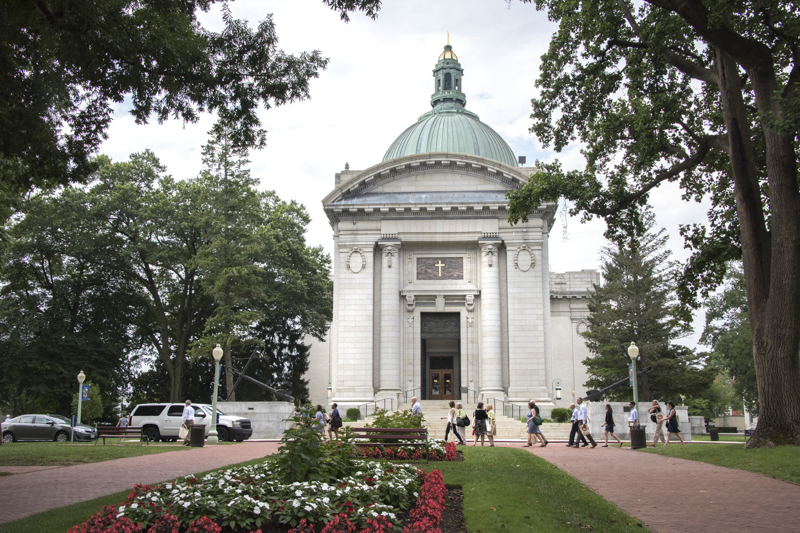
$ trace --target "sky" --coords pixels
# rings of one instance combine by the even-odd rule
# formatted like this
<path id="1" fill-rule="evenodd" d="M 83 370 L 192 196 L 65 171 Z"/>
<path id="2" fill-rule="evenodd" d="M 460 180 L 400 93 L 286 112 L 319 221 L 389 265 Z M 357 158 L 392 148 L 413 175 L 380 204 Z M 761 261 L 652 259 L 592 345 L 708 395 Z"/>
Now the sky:
<path id="1" fill-rule="evenodd" d="M 251 154 L 251 172 L 265 190 L 274 190 L 282 199 L 302 202 L 312 218 L 307 235 L 308 244 L 323 246 L 329 254 L 334 250 L 332 232 L 320 200 L 334 188 L 334 177 L 348 162 L 352 170 L 363 170 L 380 162 L 392 141 L 429 109 L 433 85 L 432 71 L 448 36 L 464 70 L 463 89 L 467 97 L 467 108 L 502 136 L 518 156 L 527 156 L 527 162 L 560 160 L 566 170 L 583 168 L 580 146 L 569 146 L 559 154 L 545 147 L 530 132 L 531 98 L 537 95 L 535 85 L 541 59 L 557 26 L 531 4 L 502 0 L 384 0 L 377 21 L 355 12 L 346 24 L 320 0 L 238 0 L 230 4 L 234 17 L 248 20 L 252 27 L 272 13 L 281 49 L 292 54 L 318 49 L 331 63 L 310 85 L 311 99 L 261 112 L 262 122 L 267 131 L 267 148 Z M 129 106 L 124 102 L 115 109 L 115 116 L 101 152 L 120 162 L 143 149 L 151 149 L 176 179 L 195 177 L 201 169 L 201 149 L 215 118 L 205 115 L 198 123 L 186 125 L 178 121 L 137 125 L 129 113 Z M 604 223 L 598 220 L 583 225 L 578 218 L 563 218 L 560 212 L 550 239 L 550 269 L 555 272 L 599 269 Z M 678 233 L 678 225 L 706 221 L 707 205 L 683 201 L 677 186 L 667 184 L 650 195 L 658 226 L 666 228 L 674 259 L 681 260 L 689 256 Z M 204 26 L 213 31 L 223 28 L 218 7 L 200 18 Z M 702 313 L 695 318 L 695 333 L 680 342 L 693 348 L 702 330 Z"/>

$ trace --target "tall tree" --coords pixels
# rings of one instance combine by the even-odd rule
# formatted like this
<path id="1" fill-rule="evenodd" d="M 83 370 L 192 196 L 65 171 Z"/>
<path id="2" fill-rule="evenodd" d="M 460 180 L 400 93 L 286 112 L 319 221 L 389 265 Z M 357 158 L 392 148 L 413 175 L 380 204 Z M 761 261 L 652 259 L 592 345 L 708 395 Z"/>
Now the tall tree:
<path id="1" fill-rule="evenodd" d="M 94 229 L 107 237 L 108 246 L 95 250 L 95 259 L 111 272 L 117 272 L 139 288 L 144 298 L 146 319 L 141 322 L 138 333 L 157 354 L 170 379 L 169 401 L 182 401 L 183 370 L 190 345 L 202 331 L 213 308 L 211 300 L 202 292 L 200 276 L 195 261 L 198 251 L 205 242 L 196 215 L 196 205 L 202 200 L 199 184 L 189 181 L 177 181 L 165 174 L 166 170 L 152 153 L 148 151 L 140 154 L 133 154 L 128 162 L 114 163 L 104 160 L 86 200 L 97 208 L 99 218 Z"/>
<path id="2" fill-rule="evenodd" d="M 732 385 L 736 395 L 754 415 L 758 415 L 758 389 L 754 365 L 751 326 L 748 316 L 746 292 L 743 272 L 739 263 L 733 263 L 728 269 L 724 286 L 722 291 L 706 300 L 706 323 L 700 342 L 712 348 L 711 362 L 725 371 L 732 379 Z"/>
<path id="3" fill-rule="evenodd" d="M 596 286 L 589 303 L 588 329 L 583 334 L 593 355 L 583 361 L 589 375 L 586 385 L 594 390 L 604 388 L 628 375 L 625 347 L 631 341 L 635 341 L 640 350 L 639 369 L 652 366 L 655 370 L 646 377 L 651 392 L 656 398 L 677 399 L 679 395 L 697 396 L 710 386 L 715 376 L 714 370 L 701 370 L 695 367 L 702 361 L 691 350 L 673 342 L 689 333 L 686 326 L 671 320 L 670 310 L 676 299 L 674 288 L 675 264 L 669 260 L 670 251 L 666 247 L 667 237 L 663 229 L 656 231 L 654 216 L 647 209 L 642 216 L 632 212 L 630 216 L 641 219 L 630 223 L 635 230 L 632 234 L 603 248 L 601 269 L 604 283 Z M 619 400 L 631 400 L 631 392 L 626 388 L 620 388 L 608 395 Z"/>
<path id="4" fill-rule="evenodd" d="M 142 296 L 137 287 L 117 272 L 106 269 L 97 260 L 97 252 L 109 246 L 108 237 L 97 230 L 97 210 L 86 201 L 85 190 L 68 189 L 59 194 L 40 194 L 23 201 L 20 209 L 8 225 L 9 242 L 3 251 L 0 279 L 0 385 L 9 397 L 13 396 L 18 408 L 34 408 L 68 414 L 71 398 L 77 394 L 77 374 L 81 370 L 107 393 L 106 404 L 124 388 L 129 378 L 128 355 L 138 344 L 134 326 L 141 321 Z"/>
<path id="5" fill-rule="evenodd" d="M 800 404 L 789 399 L 800 397 L 800 320 L 800 192 L 798 188 L 798 133 L 800 129 L 800 15 L 796 3 L 775 1 L 707 2 L 700 0 L 648 0 L 636 5 L 627 0 L 593 0 L 577 4 L 560 0 L 534 0 L 559 26 L 543 62 L 538 84 L 542 92 L 533 101 L 533 130 L 544 144 L 559 150 L 575 139 L 584 143 L 585 169 L 565 173 L 558 164 L 543 164 L 523 188 L 510 194 L 511 221 L 524 220 L 532 208 L 562 196 L 574 201 L 573 214 L 604 217 L 612 235 L 626 224 L 619 214 L 632 205 L 641 204 L 664 182 L 679 182 L 686 198 L 711 197 L 710 231 L 703 226 L 686 226 L 682 231 L 693 253 L 678 283 L 683 304 L 693 307 L 723 280 L 726 261 L 739 258 L 743 261 L 759 398 L 759 424 L 747 447 L 766 447 L 782 444 L 800 445 Z M 681 318 L 688 319 L 689 310 L 684 306 Z"/>
<path id="6" fill-rule="evenodd" d="M 59 0 L 4 2 L 0 15 L 0 120 L 0 197 L 30 190 L 86 180 L 98 167 L 93 157 L 107 133 L 114 103 L 128 100 L 137 123 L 145 123 L 154 116 L 160 123 L 171 117 L 194 123 L 202 112 L 214 112 L 232 126 L 237 143 L 261 148 L 266 141 L 258 113 L 260 107 L 269 108 L 309 98 L 309 82 L 329 63 L 318 50 L 290 56 L 278 48 L 278 37 L 270 14 L 254 30 L 232 16 L 226 2 L 222 10 L 224 29 L 216 33 L 203 27 L 198 15 L 209 10 L 217 0 L 97 0 L 90 2 Z M 339 12 L 345 22 L 352 11 L 362 11 L 375 19 L 381 0 L 323 0 L 326 5 Z"/>

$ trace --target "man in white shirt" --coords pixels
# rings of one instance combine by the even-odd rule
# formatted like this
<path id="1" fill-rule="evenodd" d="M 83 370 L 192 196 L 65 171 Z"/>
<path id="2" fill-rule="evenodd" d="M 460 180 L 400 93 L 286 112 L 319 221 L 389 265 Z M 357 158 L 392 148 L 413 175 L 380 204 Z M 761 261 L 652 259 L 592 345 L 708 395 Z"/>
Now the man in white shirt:
<path id="1" fill-rule="evenodd" d="M 411 409 L 413 414 L 416 416 L 421 417 L 422 415 L 422 410 L 421 405 L 416 397 L 413 397 L 411 400 L 412 405 Z"/>
<path id="2" fill-rule="evenodd" d="M 572 412 L 572 416 L 571 418 L 572 426 L 569 439 L 568 447 L 572 447 L 579 448 L 578 439 L 580 439 L 584 444 L 584 446 L 588 445 L 586 440 L 580 431 L 580 425 L 578 421 L 579 410 L 574 403 L 569 405 Z"/>
<path id="3" fill-rule="evenodd" d="M 628 421 L 629 427 L 634 428 L 639 428 L 639 419 L 638 412 L 634 403 L 635 402 L 629 402 L 630 412 Z"/>
<path id="4" fill-rule="evenodd" d="M 184 445 L 190 445 L 190 441 L 191 429 L 194 423 L 194 410 L 191 406 L 191 401 L 186 399 L 184 411 L 182 415 L 183 425 L 187 430 L 187 434 L 184 440 Z"/>
<path id="5" fill-rule="evenodd" d="M 582 398 L 578 397 L 576 401 L 577 401 L 579 408 L 577 417 L 579 428 L 579 430 L 581 426 L 586 426 L 588 429 L 588 411 L 586 406 L 583 402 Z M 581 432 L 582 435 L 590 441 L 592 448 L 595 448 L 597 445 L 592 436 L 588 431 L 585 435 Z M 584 442 L 583 446 L 588 445 Z"/>

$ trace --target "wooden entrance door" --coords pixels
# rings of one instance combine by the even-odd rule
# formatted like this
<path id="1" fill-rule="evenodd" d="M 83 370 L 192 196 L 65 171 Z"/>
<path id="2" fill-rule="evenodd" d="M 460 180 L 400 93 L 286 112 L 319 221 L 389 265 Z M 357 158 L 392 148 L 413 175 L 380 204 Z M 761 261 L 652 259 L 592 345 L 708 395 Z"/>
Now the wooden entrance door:
<path id="1" fill-rule="evenodd" d="M 450 400 L 454 399 L 454 386 L 453 379 L 454 373 L 452 369 L 429 370 L 428 382 L 429 384 L 428 399 L 433 400 Z"/>

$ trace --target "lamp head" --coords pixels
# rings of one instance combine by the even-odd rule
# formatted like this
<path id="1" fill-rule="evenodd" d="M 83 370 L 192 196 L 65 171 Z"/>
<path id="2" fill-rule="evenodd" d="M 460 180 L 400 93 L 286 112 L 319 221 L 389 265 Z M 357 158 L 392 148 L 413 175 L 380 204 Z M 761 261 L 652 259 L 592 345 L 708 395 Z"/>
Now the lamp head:
<path id="1" fill-rule="evenodd" d="M 630 346 L 628 347 L 627 352 L 631 360 L 631 361 L 635 361 L 639 354 L 639 349 L 635 344 L 635 342 L 631 342 Z"/>
<path id="2" fill-rule="evenodd" d="M 215 348 L 212 351 L 212 355 L 215 361 L 220 361 L 223 355 L 223 351 L 220 345 L 221 344 L 217 344 Z"/>
<path id="3" fill-rule="evenodd" d="M 86 377 L 83 371 L 81 370 L 78 375 L 77 378 L 77 379 L 80 384 L 83 384 L 85 380 Z"/>
<path id="4" fill-rule="evenodd" d="M 556 386 L 555 391 L 555 395 L 557 400 L 561 400 L 561 388 L 560 386 Z"/>

